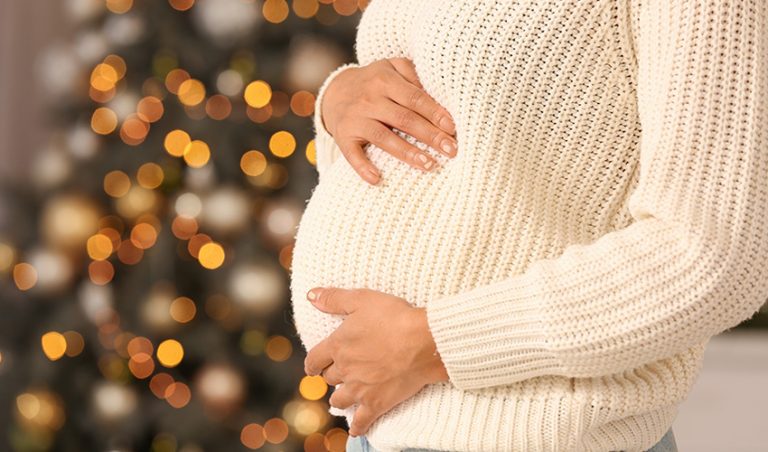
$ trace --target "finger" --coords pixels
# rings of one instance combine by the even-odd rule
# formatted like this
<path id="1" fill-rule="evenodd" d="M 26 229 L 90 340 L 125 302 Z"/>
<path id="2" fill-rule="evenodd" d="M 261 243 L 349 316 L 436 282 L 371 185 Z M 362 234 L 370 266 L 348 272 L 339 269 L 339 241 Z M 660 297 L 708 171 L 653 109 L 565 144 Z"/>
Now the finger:
<path id="1" fill-rule="evenodd" d="M 364 133 L 367 139 L 371 142 L 400 160 L 412 166 L 427 171 L 436 168 L 436 161 L 425 152 L 423 152 L 415 146 L 409 143 L 398 135 L 392 130 L 380 122 L 376 121 L 371 121 L 371 125 Z"/>
<path id="2" fill-rule="evenodd" d="M 352 168 L 366 181 L 372 185 L 376 185 L 379 181 L 381 177 L 380 173 L 373 163 L 366 156 L 361 145 L 353 140 L 341 140 L 337 142 L 340 150 Z"/>
<path id="3" fill-rule="evenodd" d="M 329 336 L 321 341 L 311 349 L 309 351 L 304 361 L 304 369 L 306 374 L 310 376 L 318 375 L 321 371 L 334 362 L 332 354 L 333 348 Z"/>
<path id="4" fill-rule="evenodd" d="M 324 312 L 334 314 L 346 315 L 350 314 L 358 309 L 361 298 L 366 295 L 365 291 L 353 289 L 346 289 L 334 287 L 320 287 L 310 290 L 317 295 L 312 302 L 315 307 Z"/>
<path id="5" fill-rule="evenodd" d="M 379 415 L 366 405 L 361 404 L 355 411 L 352 423 L 349 430 L 349 435 L 358 436 L 365 434 L 368 430 L 371 424 L 375 421 L 378 416 Z"/>
<path id="6" fill-rule="evenodd" d="M 376 110 L 377 119 L 409 134 L 426 144 L 436 149 L 438 149 L 446 155 L 452 157 L 456 154 L 457 146 L 456 140 L 451 136 L 420 115 L 412 111 L 393 101 L 389 100 L 381 108 Z"/>
<path id="7" fill-rule="evenodd" d="M 357 403 L 354 397 L 353 391 L 346 384 L 342 384 L 340 387 L 334 390 L 329 399 L 329 402 L 331 406 L 342 409 L 345 409 Z"/>
<path id="8" fill-rule="evenodd" d="M 394 69 L 410 82 L 418 87 L 423 90 L 423 86 L 420 81 L 414 65 L 411 59 L 401 57 L 397 57 L 391 58 L 389 60 Z"/>
<path id="9" fill-rule="evenodd" d="M 338 370 L 338 367 L 334 364 L 336 363 L 332 363 L 322 371 L 321 375 L 328 385 L 336 385 L 343 382 L 342 377 Z"/>
<path id="10" fill-rule="evenodd" d="M 416 112 L 449 134 L 454 135 L 456 131 L 454 122 L 449 112 L 444 107 L 440 105 L 425 91 L 419 87 L 415 86 L 402 77 L 401 79 L 394 79 L 392 83 L 387 84 L 385 94 L 396 102 L 405 107 Z"/>

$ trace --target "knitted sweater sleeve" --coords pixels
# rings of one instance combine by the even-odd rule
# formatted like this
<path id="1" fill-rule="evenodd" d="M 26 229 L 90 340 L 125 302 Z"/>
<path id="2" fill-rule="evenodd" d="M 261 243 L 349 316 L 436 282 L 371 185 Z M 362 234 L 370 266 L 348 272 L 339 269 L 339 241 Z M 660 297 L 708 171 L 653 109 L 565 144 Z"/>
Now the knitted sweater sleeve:
<path id="1" fill-rule="evenodd" d="M 633 222 L 627 227 L 609 232 L 590 243 L 569 245 L 559 256 L 535 261 L 523 272 L 470 290 L 430 300 L 426 305 L 428 323 L 452 384 L 463 390 L 504 385 L 543 375 L 594 377 L 625 371 L 682 352 L 751 317 L 768 297 L 768 117 L 768 37 L 768 3 L 763 0 L 629 0 L 632 6 L 628 30 L 636 50 L 638 115 L 642 126 L 638 183 L 628 203 Z"/>
<path id="2" fill-rule="evenodd" d="M 315 136 L 316 162 L 316 168 L 320 179 L 322 179 L 327 169 L 342 153 L 333 138 L 324 125 L 320 107 L 323 100 L 326 89 L 337 75 L 344 70 L 351 67 L 359 67 L 359 64 L 351 62 L 341 65 L 332 71 L 323 82 L 319 90 L 315 103 L 313 121 Z"/>

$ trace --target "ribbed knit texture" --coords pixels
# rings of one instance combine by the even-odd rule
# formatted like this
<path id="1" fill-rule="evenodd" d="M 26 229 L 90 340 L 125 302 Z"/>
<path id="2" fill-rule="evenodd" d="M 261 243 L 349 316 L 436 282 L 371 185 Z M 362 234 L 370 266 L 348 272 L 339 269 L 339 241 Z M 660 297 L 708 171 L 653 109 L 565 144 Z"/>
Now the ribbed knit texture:
<path id="1" fill-rule="evenodd" d="M 709 338 L 752 316 L 768 296 L 768 36 L 768 2 L 761 0 L 373 0 L 361 17 L 356 42 L 357 66 L 390 57 L 411 57 L 425 90 L 450 111 L 457 125 L 458 154 L 453 160 L 394 128 L 400 136 L 432 155 L 440 164 L 432 173 L 416 169 L 371 144 L 364 152 L 382 173 L 380 185 L 370 186 L 350 166 L 323 125 L 319 105 L 335 70 L 320 90 L 314 116 L 319 180 L 302 216 L 293 253 L 291 285 L 293 316 L 301 341 L 308 351 L 340 325 L 343 317 L 320 312 L 306 300 L 306 291 L 314 286 L 365 287 L 397 295 L 426 310 L 430 328 L 451 380 L 428 386 L 378 419 L 366 434 L 374 448 L 388 452 L 412 447 L 471 452 L 520 451 L 643 451 L 657 442 L 669 428 L 700 369 L 704 347 Z M 329 412 L 353 419 L 354 407 Z"/>

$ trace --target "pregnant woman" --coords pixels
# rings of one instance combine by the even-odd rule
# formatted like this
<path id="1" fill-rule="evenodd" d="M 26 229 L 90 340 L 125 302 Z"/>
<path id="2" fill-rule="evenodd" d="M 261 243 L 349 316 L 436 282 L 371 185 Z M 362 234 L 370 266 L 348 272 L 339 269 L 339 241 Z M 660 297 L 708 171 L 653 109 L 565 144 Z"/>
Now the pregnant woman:
<path id="1" fill-rule="evenodd" d="M 315 119 L 318 180 L 298 226 L 292 264 L 292 306 L 297 332 L 307 352 L 306 373 L 323 376 L 333 387 L 330 413 L 346 417 L 350 427 L 349 450 L 392 451 L 424 449 L 455 452 L 676 451 L 671 426 L 700 369 L 707 340 L 752 316 L 768 297 L 768 2 L 757 0 L 372 0 L 362 15 L 355 44 L 357 62 L 342 66 L 329 76 L 318 94 Z"/>

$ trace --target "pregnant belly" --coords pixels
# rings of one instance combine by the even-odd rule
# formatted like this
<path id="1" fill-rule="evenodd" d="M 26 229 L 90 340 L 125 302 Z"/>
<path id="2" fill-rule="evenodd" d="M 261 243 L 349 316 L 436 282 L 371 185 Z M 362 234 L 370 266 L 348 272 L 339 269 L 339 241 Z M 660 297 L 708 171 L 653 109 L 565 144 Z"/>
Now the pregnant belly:
<path id="1" fill-rule="evenodd" d="M 369 145 L 364 149 L 374 165 L 381 170 L 383 178 L 377 186 L 371 186 L 360 177 L 343 157 L 334 162 L 321 182 L 314 189 L 299 223 L 291 265 L 291 299 L 295 325 L 307 351 L 330 334 L 342 321 L 341 316 L 323 313 L 312 306 L 306 298 L 306 293 L 311 287 L 369 288 L 402 297 L 417 306 L 422 306 L 430 299 L 450 287 L 452 275 L 451 268 L 440 268 L 440 264 L 460 257 L 461 247 L 450 249 L 444 245 L 455 242 L 446 238 L 460 233 L 464 223 L 456 216 L 459 212 L 468 219 L 472 215 L 454 208 L 457 197 L 450 194 L 451 165 L 455 164 L 428 146 L 427 150 L 438 162 L 438 169 L 428 172 L 412 167 L 373 145 Z"/>

